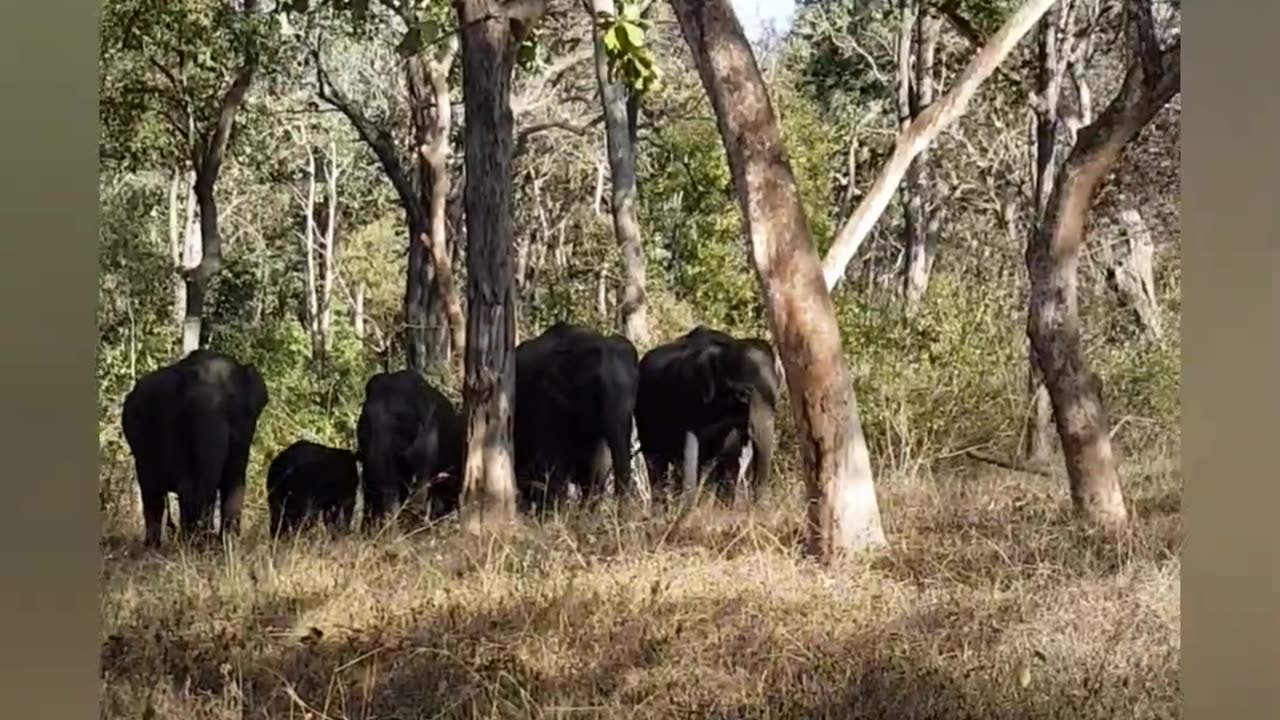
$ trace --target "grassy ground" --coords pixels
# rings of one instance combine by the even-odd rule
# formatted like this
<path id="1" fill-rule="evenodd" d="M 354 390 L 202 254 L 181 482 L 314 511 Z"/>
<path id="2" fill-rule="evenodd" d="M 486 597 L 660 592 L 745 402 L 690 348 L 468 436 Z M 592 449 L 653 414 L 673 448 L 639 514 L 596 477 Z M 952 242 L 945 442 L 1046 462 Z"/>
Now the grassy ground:
<path id="1" fill-rule="evenodd" d="M 974 467 L 927 480 L 888 476 L 880 480 L 881 504 L 893 548 L 823 571 L 798 559 L 799 499 L 754 512 L 706 509 L 674 531 L 667 521 L 626 522 L 607 518 L 572 518 L 531 528 L 500 542 L 463 537 L 447 529 L 374 542 L 311 537 L 273 548 L 253 526 L 232 556 L 170 549 L 151 554 L 138 547 L 139 525 L 104 541 L 102 667 L 104 716 L 115 718 L 425 718 L 444 717 L 983 718 L 1167 718 L 1179 716 L 1180 477 L 1176 456 L 1129 463 L 1125 470 L 1135 527 L 1121 539 L 1099 538 L 1073 526 L 1066 513 L 1064 482 Z"/>

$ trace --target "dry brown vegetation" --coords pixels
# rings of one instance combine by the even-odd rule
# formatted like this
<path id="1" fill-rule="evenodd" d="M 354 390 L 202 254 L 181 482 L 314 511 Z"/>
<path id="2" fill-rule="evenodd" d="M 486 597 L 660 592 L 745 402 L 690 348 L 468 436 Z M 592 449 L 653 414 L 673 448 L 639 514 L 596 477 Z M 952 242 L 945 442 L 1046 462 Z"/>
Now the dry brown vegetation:
<path id="1" fill-rule="evenodd" d="M 162 555 L 141 550 L 135 527 L 109 531 L 103 552 L 102 659 L 104 717 L 233 718 L 346 718 L 549 717 L 1166 718 L 1179 716 L 1181 477 L 1175 453 L 1152 450 L 1124 467 L 1135 523 L 1120 538 L 1091 534 L 1070 520 L 1064 482 L 976 466 L 929 478 L 887 474 L 879 484 L 890 548 L 825 571 L 799 557 L 799 494 L 753 511 L 701 508 L 683 523 L 568 514 L 501 540 L 480 541 L 444 528 L 373 541 L 315 535 L 273 547 L 254 526 L 231 554 L 168 547 Z"/>

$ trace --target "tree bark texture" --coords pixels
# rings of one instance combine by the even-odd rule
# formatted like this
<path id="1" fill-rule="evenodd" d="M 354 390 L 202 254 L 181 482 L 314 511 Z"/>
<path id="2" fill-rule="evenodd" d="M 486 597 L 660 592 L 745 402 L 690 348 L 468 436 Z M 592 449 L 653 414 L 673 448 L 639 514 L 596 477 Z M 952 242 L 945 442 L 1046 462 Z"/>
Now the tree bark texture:
<path id="1" fill-rule="evenodd" d="M 809 223 L 801 203 L 776 116 L 754 55 L 728 0 L 673 0 L 673 5 L 714 110 L 732 174 L 757 275 L 763 291 L 772 334 L 781 355 L 802 448 L 808 504 L 807 552 L 825 562 L 841 551 L 885 544 L 866 441 L 862 431 L 850 372 L 843 354 L 833 303 L 825 286 Z"/>
<path id="2" fill-rule="evenodd" d="M 449 355 L 460 369 L 465 352 L 466 326 L 460 293 L 454 274 L 448 247 L 446 209 L 451 183 L 448 166 L 452 107 L 449 90 L 448 78 L 457 49 L 457 38 L 449 38 L 432 58 L 422 54 L 406 59 L 406 73 L 413 112 L 414 135 L 419 169 L 419 194 L 427 219 L 427 232 L 418 236 L 418 241 L 426 247 L 432 267 L 434 294 L 443 305 L 443 312 L 448 324 Z"/>
<path id="3" fill-rule="evenodd" d="M 1079 254 L 1086 238 L 1087 216 L 1096 191 L 1125 148 L 1180 88 L 1180 40 L 1169 50 L 1161 50 L 1156 39 L 1149 0 L 1128 0 L 1126 4 L 1130 58 L 1122 87 L 1095 122 L 1082 129 L 1065 162 L 1058 171 L 1044 217 L 1027 247 L 1026 259 L 1031 285 L 1028 318 L 1028 335 L 1051 398 L 1056 426 L 1062 444 L 1074 507 L 1087 519 L 1099 525 L 1116 526 L 1125 523 L 1127 516 L 1099 379 L 1088 367 L 1083 354 L 1077 292 Z"/>
<path id="4" fill-rule="evenodd" d="M 896 140 L 894 151 L 854 212 L 842 226 L 822 262 L 822 270 L 827 288 L 832 289 L 840 282 L 849 263 L 888 205 L 912 162 L 933 140 L 941 131 L 963 116 L 971 99 L 986 78 L 996 71 L 1004 59 L 1056 0 L 1024 0 L 966 67 L 952 88 L 928 108 L 924 110 Z"/>
<path id="5" fill-rule="evenodd" d="M 1060 45 L 1069 42 L 1070 9 L 1074 0 L 1063 0 L 1066 6 L 1056 5 L 1048 11 L 1040 25 L 1037 38 L 1037 72 L 1034 102 L 1034 116 L 1032 165 L 1033 221 L 1030 230 L 1033 236 L 1044 223 L 1057 169 L 1060 164 L 1058 160 L 1059 98 L 1070 52 Z M 1053 406 L 1034 348 L 1028 345 L 1028 388 L 1030 404 L 1023 442 L 1025 459 L 1035 465 L 1047 463 L 1054 449 Z"/>
<path id="6" fill-rule="evenodd" d="M 467 293 L 468 307 L 463 408 L 467 446 L 463 484 L 462 511 L 464 524 L 472 529 L 506 523 L 514 519 L 516 507 L 512 437 L 515 395 L 515 357 L 514 249 L 511 209 L 512 156 L 514 144 L 510 89 L 518 45 L 546 7 L 538 2 L 523 5 L 485 0 L 457 0 L 455 5 L 461 26 L 464 88 L 466 185 L 464 190 L 467 239 Z"/>
<path id="7" fill-rule="evenodd" d="M 1123 253 L 1119 257 L 1109 261 L 1108 277 L 1123 304 L 1133 312 L 1142 332 L 1149 339 L 1158 340 L 1164 335 L 1154 277 L 1154 263 L 1155 249 L 1151 234 L 1139 210 L 1132 206 L 1126 206 L 1119 212 L 1119 218 L 1125 232 L 1125 245 Z"/>
<path id="8" fill-rule="evenodd" d="M 620 81 L 609 78 L 608 59 L 602 32 L 596 28 L 593 32 L 596 77 L 604 113 L 607 153 L 612 185 L 611 212 L 615 235 L 622 257 L 622 283 L 619 290 L 618 323 L 621 332 L 638 347 L 647 347 L 649 339 L 646 287 L 646 263 L 638 214 L 638 200 L 635 144 L 627 89 Z M 614 15 L 616 11 L 614 0 L 591 0 L 592 16 L 602 13 Z"/>

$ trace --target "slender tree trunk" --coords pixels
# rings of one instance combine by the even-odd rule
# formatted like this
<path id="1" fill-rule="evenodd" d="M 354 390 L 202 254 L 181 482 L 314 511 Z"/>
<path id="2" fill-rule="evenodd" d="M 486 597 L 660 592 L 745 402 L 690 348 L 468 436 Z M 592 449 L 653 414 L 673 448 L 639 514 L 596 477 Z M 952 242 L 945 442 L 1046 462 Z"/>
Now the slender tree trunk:
<path id="1" fill-rule="evenodd" d="M 301 246 L 305 263 L 306 304 L 305 309 L 305 323 L 311 346 L 312 361 L 319 362 L 321 354 L 321 347 L 319 333 L 319 298 L 315 257 L 316 239 L 318 235 L 315 221 L 317 172 L 314 148 L 307 140 L 307 190 L 304 202 L 304 230 L 301 237 Z"/>
<path id="2" fill-rule="evenodd" d="M 498 3 L 494 0 L 457 0 L 456 5 L 462 37 L 465 122 L 467 262 L 468 307 L 463 406 L 467 444 L 462 497 L 463 523 L 471 529 L 505 524 L 515 518 L 516 500 L 512 440 L 515 393 L 514 249 L 511 210 L 511 168 L 514 140 L 510 93 L 511 78 L 519 44 L 545 10 L 543 1 Z"/>
<path id="3" fill-rule="evenodd" d="M 1035 114 L 1033 168 L 1033 223 L 1030 230 L 1033 236 L 1044 223 L 1058 165 L 1057 159 L 1059 116 L 1058 110 L 1065 54 L 1059 46 L 1068 14 L 1061 6 L 1054 6 L 1046 15 L 1040 26 L 1038 34 L 1038 65 L 1034 109 Z M 1030 400 L 1030 409 L 1024 442 L 1026 460 L 1036 465 L 1047 462 L 1054 449 L 1053 407 L 1034 348 L 1029 345 L 1028 387 Z"/>
<path id="4" fill-rule="evenodd" d="M 337 228 L 339 205 L 338 180 L 340 172 L 335 141 L 329 143 L 326 179 L 328 196 L 326 226 L 324 236 L 323 259 L 323 282 L 319 304 L 321 310 L 320 325 L 321 346 L 326 357 L 332 348 L 333 289 L 336 272 L 337 238 Z"/>
<path id="5" fill-rule="evenodd" d="M 1063 166 L 1058 170 L 1046 214 L 1027 246 L 1026 259 L 1031 285 L 1028 318 L 1028 335 L 1051 398 L 1075 506 L 1090 522 L 1114 527 L 1127 521 L 1127 513 L 1110 441 L 1109 425 L 1098 377 L 1089 370 L 1083 352 L 1077 293 L 1079 255 L 1086 238 L 1087 216 L 1096 191 L 1123 151 L 1180 88 L 1180 41 L 1168 50 L 1161 50 L 1156 39 L 1149 0 L 1127 0 L 1130 60 L 1122 87 L 1096 121 L 1082 129 Z"/>
<path id="6" fill-rule="evenodd" d="M 764 298 L 772 333 L 786 368 L 786 378 L 801 444 L 808 501 L 807 552 L 827 562 L 841 551 L 885 544 L 866 441 L 861 426 L 850 372 L 843 354 L 833 303 L 825 287 L 809 223 L 799 196 L 775 113 L 750 46 L 728 0 L 672 0 L 680 25 L 716 114 Z"/>
<path id="7" fill-rule="evenodd" d="M 356 337 L 362 340 L 366 337 L 365 300 L 366 287 L 363 281 L 357 284 L 353 306 L 353 327 Z"/>
<path id="8" fill-rule="evenodd" d="M 942 130 L 963 116 L 973 95 L 1036 22 L 1058 0 L 1025 0 L 973 58 L 949 91 L 916 118 L 907 129 L 898 135 L 893 153 L 854 212 L 841 228 L 822 262 L 825 285 L 831 290 L 840 282 L 849 263 L 885 209 L 914 158 L 927 147 Z"/>
<path id="9" fill-rule="evenodd" d="M 173 293 L 173 321 L 180 332 L 185 318 L 186 290 L 183 278 L 185 249 L 187 245 L 187 237 L 194 219 L 194 201 L 192 197 L 194 174 L 175 168 L 171 182 L 168 196 L 170 252 L 174 270 Z"/>
<path id="10" fill-rule="evenodd" d="M 409 248 L 406 272 L 406 287 L 403 304 L 405 326 L 403 338 L 407 368 L 424 374 L 432 358 L 439 356 L 431 342 L 431 321 L 433 275 L 426 244 L 420 240 L 427 235 L 427 228 L 419 213 L 408 213 Z"/>
<path id="11" fill-rule="evenodd" d="M 440 301 L 447 325 L 450 356 L 460 369 L 465 351 L 466 328 L 461 298 L 454 275 L 447 240 L 447 203 L 451 186 L 448 165 L 452 105 L 449 94 L 448 78 L 457 49 L 457 38 L 449 38 L 433 57 L 417 56 L 406 61 L 407 79 L 413 105 L 414 132 L 417 148 L 422 205 L 427 215 L 427 232 L 418 239 L 427 249 L 432 267 L 434 296 Z"/>
<path id="12" fill-rule="evenodd" d="M 906 218 L 905 229 L 906 262 L 904 266 L 903 293 L 906 312 L 912 315 L 919 309 L 927 290 L 937 249 L 937 218 L 930 202 L 935 178 L 928 148 L 919 153 L 908 168 L 904 184 L 906 192 Z M 940 20 L 933 16 L 928 6 L 922 6 L 915 18 L 911 30 L 915 36 L 915 64 L 907 78 L 914 78 L 907 98 L 909 118 L 913 119 L 933 103 L 934 55 L 940 32 Z"/>
<path id="13" fill-rule="evenodd" d="M 186 271 L 184 278 L 186 293 L 182 338 L 182 352 L 184 356 L 201 346 L 202 337 L 206 332 L 203 324 L 206 296 L 211 282 L 223 265 L 222 244 L 215 190 L 227 149 L 235 119 L 252 83 L 259 60 L 256 47 L 251 43 L 246 51 L 243 63 L 220 102 L 212 125 L 191 150 L 195 179 L 194 187 L 199 211 L 201 238 L 201 258 L 199 264 Z M 242 12 L 247 16 L 257 13 L 258 0 L 245 0 Z"/>
<path id="14" fill-rule="evenodd" d="M 615 237 L 622 256 L 622 281 L 619 294 L 618 321 L 621 332 L 637 346 L 647 346 L 649 339 L 646 287 L 646 263 L 638 215 L 636 154 L 626 87 L 618 80 L 610 80 L 607 54 L 601 30 L 593 31 L 596 78 L 604 113 L 607 153 L 612 184 L 611 207 Z M 616 8 L 613 0 L 591 0 L 592 20 L 598 14 L 615 15 Z"/>

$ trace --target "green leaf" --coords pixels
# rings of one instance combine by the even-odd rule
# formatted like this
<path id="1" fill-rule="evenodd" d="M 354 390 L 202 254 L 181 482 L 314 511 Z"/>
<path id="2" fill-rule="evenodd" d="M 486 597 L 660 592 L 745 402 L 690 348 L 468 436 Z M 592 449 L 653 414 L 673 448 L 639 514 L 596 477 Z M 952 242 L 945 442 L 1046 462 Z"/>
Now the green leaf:
<path id="1" fill-rule="evenodd" d="M 622 28 L 625 33 L 626 39 L 631 46 L 638 48 L 644 46 L 644 32 L 642 28 L 630 22 L 623 21 L 618 23 L 618 26 Z"/>
<path id="2" fill-rule="evenodd" d="M 402 57 L 406 58 L 411 57 L 417 54 L 422 50 L 423 44 L 423 39 L 420 27 L 416 26 L 409 29 L 396 47 L 396 52 Z"/>
<path id="3" fill-rule="evenodd" d="M 623 4 L 621 16 L 626 21 L 637 22 L 641 20 L 641 9 L 638 3 L 632 2 L 627 2 Z"/>
<path id="4" fill-rule="evenodd" d="M 607 51 L 611 54 L 617 54 L 621 48 L 617 28 L 617 24 L 604 33 L 603 41 Z"/>

